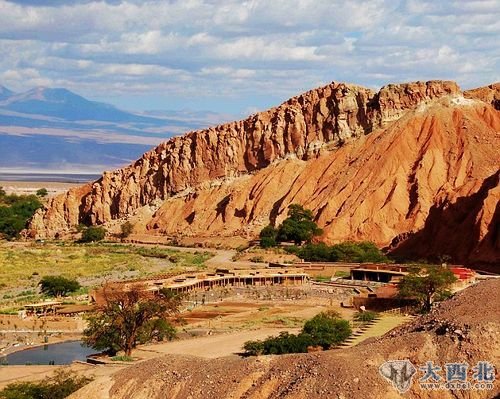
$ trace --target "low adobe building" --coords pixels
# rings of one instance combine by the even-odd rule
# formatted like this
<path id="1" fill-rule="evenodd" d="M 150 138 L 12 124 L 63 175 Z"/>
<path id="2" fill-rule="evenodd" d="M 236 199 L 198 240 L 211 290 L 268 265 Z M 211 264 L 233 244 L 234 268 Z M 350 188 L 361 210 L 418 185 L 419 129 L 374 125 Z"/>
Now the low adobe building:
<path id="1" fill-rule="evenodd" d="M 276 285 L 287 286 L 298 286 L 308 282 L 308 275 L 301 270 L 296 268 L 286 269 L 278 269 L 264 268 L 247 270 L 218 269 L 212 272 L 192 273 L 187 273 L 147 279 L 135 280 L 111 283 L 107 285 L 107 289 L 125 291 L 134 286 L 142 285 L 144 290 L 151 291 L 158 291 L 161 289 L 166 288 L 181 294 L 197 291 L 206 291 L 220 287 L 272 286 Z M 90 301 L 98 305 L 102 304 L 104 300 L 103 287 L 90 292 Z"/>

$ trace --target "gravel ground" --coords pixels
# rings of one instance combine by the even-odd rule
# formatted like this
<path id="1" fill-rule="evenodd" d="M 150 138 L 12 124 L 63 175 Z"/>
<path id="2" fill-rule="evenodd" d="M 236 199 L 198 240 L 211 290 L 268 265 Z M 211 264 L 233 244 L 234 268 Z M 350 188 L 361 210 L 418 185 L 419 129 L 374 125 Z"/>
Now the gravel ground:
<path id="1" fill-rule="evenodd" d="M 372 339 L 352 348 L 307 354 L 248 358 L 231 357 L 212 359 L 173 355 L 145 361 L 120 371 L 113 376 L 98 380 L 75 394 L 71 398 L 97 397 L 101 398 L 168 399 L 240 399 L 359 398 L 401 398 L 400 394 L 379 374 L 378 369 L 386 360 L 409 359 L 416 367 L 430 361 L 442 366 L 448 362 L 468 362 L 471 366 L 484 359 L 498 366 L 500 358 L 500 280 L 490 280 L 478 284 L 459 293 L 451 300 L 438 306 L 430 313 L 392 331 L 377 339 Z M 410 390 L 404 396 L 408 398 L 496 398 L 500 393 L 500 383 L 496 382 L 490 391 L 426 391 L 421 389 L 417 381 L 421 376 L 419 371 L 413 379 Z"/>

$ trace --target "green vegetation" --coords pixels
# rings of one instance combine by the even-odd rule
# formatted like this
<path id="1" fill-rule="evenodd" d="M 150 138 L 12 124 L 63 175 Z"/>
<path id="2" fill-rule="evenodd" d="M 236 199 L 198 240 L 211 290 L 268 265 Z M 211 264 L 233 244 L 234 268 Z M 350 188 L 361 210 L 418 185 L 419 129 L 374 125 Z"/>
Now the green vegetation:
<path id="1" fill-rule="evenodd" d="M 292 241 L 299 246 L 303 242 L 311 242 L 313 237 L 322 234 L 322 230 L 318 228 L 315 222 L 313 221 L 314 217 L 311 210 L 305 209 L 300 204 L 290 204 L 288 212 L 288 216 L 277 229 L 270 225 L 265 227 L 260 233 L 261 242 L 261 246 L 265 248 L 275 246 L 277 242 Z"/>
<path id="2" fill-rule="evenodd" d="M 374 262 L 372 263 L 388 262 L 389 260 L 372 242 L 346 242 L 329 246 L 323 243 L 313 244 L 308 244 L 301 247 L 291 247 L 287 248 L 287 251 L 295 254 L 306 261 L 333 262 L 341 261 L 344 262 Z"/>
<path id="3" fill-rule="evenodd" d="M 183 270 L 187 268 L 204 268 L 204 262 L 213 255 L 206 251 L 184 252 L 172 249 L 159 247 L 142 247 L 120 244 L 98 243 L 93 244 L 55 243 L 47 242 L 42 245 L 32 244 L 23 246 L 6 243 L 0 245 L 0 302 L 0 306 L 11 307 L 40 299 L 28 297 L 12 297 L 12 290 L 35 291 L 41 276 L 60 275 L 70 279 L 77 279 L 81 282 L 88 281 L 92 284 L 100 284 L 101 279 L 116 280 L 133 277 L 143 277 L 156 274 Z M 8 294 L 11 298 L 3 298 Z"/>
<path id="4" fill-rule="evenodd" d="M 440 299 L 445 299 L 451 295 L 449 289 L 456 280 L 455 275 L 447 268 L 439 266 L 427 266 L 425 267 L 416 267 L 411 270 L 410 273 L 402 278 L 399 284 L 399 296 L 403 298 L 409 298 L 416 299 L 421 305 L 421 310 L 425 312 L 430 310 L 433 302 Z"/>
<path id="5" fill-rule="evenodd" d="M 120 356 L 115 356 L 111 357 L 112 362 L 113 361 L 128 362 L 132 362 L 134 360 L 133 358 L 129 356 L 122 355 Z"/>
<path id="6" fill-rule="evenodd" d="M 33 195 L 23 195 L 19 196 L 14 194 L 8 196 L 0 186 L 0 238 L 3 237 L 10 240 L 18 238 L 20 233 L 26 226 L 28 220 L 32 217 L 36 210 L 42 207 L 42 204 L 37 196 Z"/>
<path id="7" fill-rule="evenodd" d="M 272 336 L 262 341 L 247 341 L 244 345 L 245 355 L 275 354 L 298 353 L 303 353 L 307 352 L 309 347 L 316 347 L 320 346 L 324 349 L 328 349 L 342 342 L 350 336 L 352 332 L 349 322 L 340 318 L 337 313 L 322 312 L 306 322 L 303 327 L 302 331 L 296 335 L 283 332 L 276 336 Z"/>
<path id="8" fill-rule="evenodd" d="M 81 242 L 86 243 L 102 241 L 105 237 L 107 231 L 104 227 L 92 226 L 89 227 L 85 229 L 84 229 L 82 233 Z"/>
<path id="9" fill-rule="evenodd" d="M 141 286 L 136 286 L 127 291 L 113 291 L 104 286 L 103 290 L 105 303 L 97 308 L 88 318 L 88 326 L 84 332 L 84 343 L 98 350 L 106 350 L 113 355 L 122 350 L 126 356 L 131 356 L 132 351 L 138 343 L 144 343 L 166 339 L 171 339 L 175 338 L 175 329 L 164 319 L 177 313 L 181 302 L 180 296 L 173 294 L 170 290 L 162 289 L 156 294 L 143 290 Z"/>
<path id="10" fill-rule="evenodd" d="M 363 312 L 358 312 L 355 314 L 353 319 L 356 321 L 364 323 L 368 323 L 375 320 L 379 317 L 378 313 L 373 311 L 361 311 Z"/>
<path id="11" fill-rule="evenodd" d="M 70 293 L 74 292 L 80 289 L 80 285 L 77 281 L 73 279 L 69 279 L 62 276 L 44 276 L 39 283 L 41 288 L 42 293 L 52 296 L 56 297 L 65 296 Z"/>
<path id="12" fill-rule="evenodd" d="M 273 247 L 277 245 L 277 241 L 276 239 L 277 235 L 277 231 L 273 226 L 269 225 L 262 229 L 259 235 L 260 239 L 260 246 L 264 248 L 268 248 Z"/>
<path id="13" fill-rule="evenodd" d="M 132 234 L 134 227 L 134 226 L 131 222 L 127 221 L 120 226 L 121 232 L 121 238 L 124 239 L 131 235 Z"/>
<path id="14" fill-rule="evenodd" d="M 48 194 L 48 190 L 45 188 L 39 188 L 41 189 L 37 190 L 36 195 L 40 197 L 46 197 Z"/>
<path id="15" fill-rule="evenodd" d="M 37 382 L 18 382 L 7 385 L 0 393 L 0 399 L 64 399 L 79 389 L 91 382 L 92 378 L 77 376 L 74 372 L 57 371 L 54 377 Z"/>

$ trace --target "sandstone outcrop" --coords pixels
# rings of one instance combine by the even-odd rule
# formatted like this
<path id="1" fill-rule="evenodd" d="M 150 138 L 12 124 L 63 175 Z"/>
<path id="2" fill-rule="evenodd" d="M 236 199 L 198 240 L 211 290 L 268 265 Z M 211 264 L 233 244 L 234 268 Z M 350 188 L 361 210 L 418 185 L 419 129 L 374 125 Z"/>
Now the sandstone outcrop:
<path id="1" fill-rule="evenodd" d="M 464 92 L 464 97 L 469 98 L 478 99 L 487 103 L 490 103 L 496 110 L 500 110 L 500 82 L 491 84 L 491 85 L 470 90 Z"/>
<path id="2" fill-rule="evenodd" d="M 327 242 L 347 240 L 371 240 L 382 246 L 389 246 L 402 256 L 417 254 L 421 257 L 447 255 L 461 262 L 499 262 L 498 233 L 494 227 L 498 220 L 498 180 L 500 137 L 500 113 L 493 107 L 497 85 L 466 92 L 466 99 L 454 82 L 432 81 L 386 86 L 378 92 L 352 85 L 336 83 L 297 96 L 271 110 L 253 115 L 245 120 L 222 125 L 171 139 L 149 152 L 127 168 L 105 173 L 101 179 L 53 199 L 44 211 L 37 213 L 31 223 L 31 230 L 40 236 L 49 236 L 69 230 L 78 223 L 100 224 L 131 215 L 142 207 L 153 205 L 150 215 L 139 223 L 146 233 L 173 235 L 242 235 L 253 239 L 267 223 L 279 223 L 286 215 L 288 204 L 298 202 L 313 210 Z M 442 221 L 453 232 L 463 231 L 465 235 L 441 246 L 435 240 L 430 247 L 419 231 L 437 231 L 428 227 L 432 217 L 432 226 L 440 225 L 439 218 L 448 215 L 456 221 Z M 462 223 L 463 213 L 445 212 L 448 208 L 458 210 L 468 197 L 467 209 L 474 209 L 467 222 Z M 450 238 L 444 228 L 438 236 Z"/>

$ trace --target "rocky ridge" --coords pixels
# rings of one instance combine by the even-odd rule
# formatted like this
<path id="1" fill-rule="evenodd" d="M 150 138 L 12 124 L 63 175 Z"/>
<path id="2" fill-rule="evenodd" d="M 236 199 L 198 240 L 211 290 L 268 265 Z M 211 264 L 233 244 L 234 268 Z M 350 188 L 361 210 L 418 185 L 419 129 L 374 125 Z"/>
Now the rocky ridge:
<path id="1" fill-rule="evenodd" d="M 153 210 L 136 225 L 149 234 L 185 235 L 240 235 L 254 237 L 263 225 L 283 220 L 289 203 L 300 202 L 312 209 L 325 232 L 323 239 L 330 242 L 348 239 L 369 239 L 382 246 L 392 245 L 395 249 L 425 228 L 428 217 L 435 208 L 447 208 L 467 197 L 476 198 L 470 223 L 455 223 L 451 230 L 475 228 L 479 232 L 470 246 L 456 257 L 461 261 L 480 260 L 489 262 L 497 256 L 497 235 L 490 228 L 498 218 L 497 206 L 499 194 L 494 182 L 498 177 L 500 117 L 496 108 L 499 84 L 462 93 L 454 82 L 430 81 L 387 86 L 376 92 L 358 86 L 336 83 L 298 95 L 277 107 L 242 120 L 173 138 L 157 147 L 130 166 L 113 172 L 106 172 L 100 180 L 52 199 L 46 209 L 36 214 L 31 223 L 32 234 L 50 237 L 69 230 L 78 223 L 102 224 L 140 212 L 141 208 L 154 204 Z M 424 256 L 440 254 L 420 251 L 426 245 L 416 242 L 410 250 Z M 445 255 L 457 248 L 458 244 L 446 248 Z M 472 196 L 482 190 L 483 194 Z"/>

